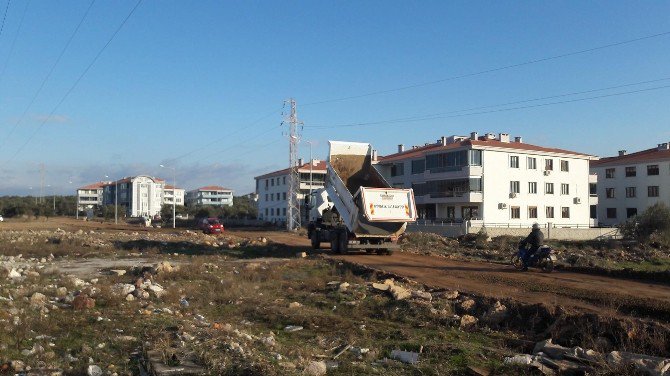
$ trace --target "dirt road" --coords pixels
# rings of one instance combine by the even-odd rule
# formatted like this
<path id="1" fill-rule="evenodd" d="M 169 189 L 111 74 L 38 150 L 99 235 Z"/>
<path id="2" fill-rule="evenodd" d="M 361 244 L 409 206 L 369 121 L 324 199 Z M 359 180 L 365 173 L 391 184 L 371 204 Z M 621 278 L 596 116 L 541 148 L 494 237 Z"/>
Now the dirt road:
<path id="1" fill-rule="evenodd" d="M 670 286 L 570 272 L 559 271 L 544 273 L 538 271 L 520 272 L 509 266 L 489 263 L 456 261 L 438 257 L 396 252 L 393 256 L 361 255 L 332 255 L 333 258 L 346 260 L 407 277 L 430 286 L 450 288 L 496 298 L 510 298 L 529 303 L 541 303 L 588 311 L 650 317 L 670 322 Z"/>

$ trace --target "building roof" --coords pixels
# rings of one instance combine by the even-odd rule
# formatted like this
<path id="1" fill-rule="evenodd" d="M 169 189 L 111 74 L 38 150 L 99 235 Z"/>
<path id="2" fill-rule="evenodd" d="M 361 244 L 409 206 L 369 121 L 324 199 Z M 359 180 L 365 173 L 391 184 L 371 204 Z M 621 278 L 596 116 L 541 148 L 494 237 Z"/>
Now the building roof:
<path id="1" fill-rule="evenodd" d="M 97 182 L 81 187 L 77 188 L 78 190 L 89 189 L 98 189 L 103 188 L 106 184 L 107 186 L 108 182 Z"/>
<path id="2" fill-rule="evenodd" d="M 445 144 L 435 143 L 407 150 L 403 152 L 393 154 L 381 157 L 379 159 L 381 163 L 389 162 L 422 156 L 426 153 L 454 149 L 464 147 L 487 147 L 508 149 L 539 152 L 571 155 L 589 158 L 595 158 L 587 154 L 561 149 L 544 147 L 515 141 L 505 142 L 481 137 L 476 140 L 468 139 Z"/>
<path id="3" fill-rule="evenodd" d="M 183 188 L 176 187 L 176 188 L 172 185 L 167 185 L 167 183 L 164 187 L 164 189 L 172 190 L 175 189 L 179 190 Z"/>
<path id="4" fill-rule="evenodd" d="M 658 161 L 670 160 L 670 149 L 664 148 L 665 149 L 655 148 L 648 149 L 633 153 L 618 156 L 602 158 L 602 159 L 596 161 L 592 161 L 590 165 L 592 167 L 596 167 L 626 164 L 634 164 Z"/>
<path id="5" fill-rule="evenodd" d="M 255 177 L 255 179 L 260 179 L 278 176 L 287 175 L 291 169 L 289 168 L 284 169 L 272 172 L 259 176 Z M 312 166 L 312 171 L 315 173 L 326 173 L 326 161 L 315 160 L 316 163 Z M 300 172 L 310 172 L 310 164 L 309 162 L 300 166 L 298 170 Z"/>
<path id="6" fill-rule="evenodd" d="M 225 187 L 212 185 L 213 186 L 206 186 L 195 189 L 194 191 L 232 191 L 232 189 L 226 188 Z"/>

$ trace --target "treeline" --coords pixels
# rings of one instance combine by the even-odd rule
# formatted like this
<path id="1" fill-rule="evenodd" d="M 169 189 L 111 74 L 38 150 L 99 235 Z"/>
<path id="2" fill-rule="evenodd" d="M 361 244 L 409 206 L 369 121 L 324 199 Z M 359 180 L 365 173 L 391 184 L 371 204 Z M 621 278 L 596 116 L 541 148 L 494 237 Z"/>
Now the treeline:
<path id="1" fill-rule="evenodd" d="M 4 196 L 0 198 L 0 214 L 6 218 L 25 216 L 74 216 L 76 208 L 76 196 L 46 196 L 42 197 L 24 196 Z"/>
<path id="2" fill-rule="evenodd" d="M 257 209 L 255 203 L 246 196 L 237 196 L 233 198 L 233 206 L 194 206 L 190 207 L 182 206 L 176 206 L 175 209 L 177 217 L 186 215 L 190 218 L 218 217 L 221 218 L 246 219 L 257 219 Z M 172 219 L 173 205 L 163 205 L 160 216 L 164 219 Z"/>
<path id="3" fill-rule="evenodd" d="M 76 196 L 47 196 L 42 198 L 30 196 L 2 196 L 0 200 L 0 215 L 7 218 L 26 216 L 44 217 L 63 216 L 76 216 Z M 233 197 L 234 206 L 230 207 L 195 206 L 195 207 L 176 206 L 176 214 L 191 218 L 198 217 L 216 217 L 242 219 L 257 219 L 257 210 L 255 204 L 247 196 Z M 108 219 L 115 218 L 115 205 L 106 205 L 95 209 L 93 213 L 95 217 L 102 217 Z M 172 205 L 163 205 L 161 213 L 163 219 L 172 219 Z M 118 217 L 125 218 L 125 207 L 118 206 Z M 79 212 L 79 216 L 86 216 L 86 210 Z"/>

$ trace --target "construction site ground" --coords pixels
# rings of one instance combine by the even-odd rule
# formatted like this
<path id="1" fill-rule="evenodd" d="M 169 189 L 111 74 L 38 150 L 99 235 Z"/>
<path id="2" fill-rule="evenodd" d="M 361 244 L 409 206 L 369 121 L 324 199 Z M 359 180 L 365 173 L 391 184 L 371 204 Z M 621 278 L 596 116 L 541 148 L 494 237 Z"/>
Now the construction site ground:
<path id="1" fill-rule="evenodd" d="M 550 305 L 559 305 L 565 308 L 609 315 L 629 315 L 637 317 L 649 317 L 670 323 L 670 280 L 667 284 L 661 283 L 619 278 L 560 270 L 547 273 L 532 269 L 527 272 L 520 272 L 509 265 L 477 261 L 459 261 L 437 256 L 399 252 L 383 256 L 361 252 L 352 252 L 345 255 L 332 254 L 326 244 L 318 251 L 312 250 L 308 239 L 304 235 L 278 230 L 241 228 L 225 230 L 230 234 L 241 237 L 266 237 L 269 241 L 295 248 L 296 252 L 304 251 L 313 254 L 319 254 L 336 259 L 364 265 L 371 268 L 399 275 L 431 287 L 446 288 L 499 299 L 508 298 L 531 304 L 540 303 Z M 1 223 L 0 230 L 52 230 L 58 228 L 69 231 L 78 229 L 100 231 L 172 232 L 172 228 L 148 228 L 97 221 L 86 221 L 64 218 L 37 221 L 14 221 Z"/>

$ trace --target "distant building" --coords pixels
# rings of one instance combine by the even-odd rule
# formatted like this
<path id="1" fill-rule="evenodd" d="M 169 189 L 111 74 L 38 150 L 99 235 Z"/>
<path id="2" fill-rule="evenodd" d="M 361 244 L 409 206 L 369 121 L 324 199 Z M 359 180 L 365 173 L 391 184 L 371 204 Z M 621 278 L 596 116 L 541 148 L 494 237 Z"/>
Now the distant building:
<path id="1" fill-rule="evenodd" d="M 510 140 L 510 135 L 503 133 L 496 135 L 488 133 L 480 137 L 476 131 L 469 136 L 442 137 L 435 142 L 405 150 L 403 145 L 399 145 L 398 153 L 378 158 L 380 169 L 392 186 L 400 188 L 413 188 L 418 211 L 420 218 L 442 221 L 460 222 L 466 220 L 481 221 L 486 226 L 512 226 L 529 227 L 534 223 L 571 227 L 590 225 L 589 194 L 589 161 L 595 158 L 587 154 L 524 143 L 520 136 Z"/>
<path id="2" fill-rule="evenodd" d="M 258 218 L 270 222 L 281 224 L 286 222 L 288 204 L 287 197 L 289 184 L 288 183 L 290 169 L 287 168 L 255 177 L 258 212 Z M 305 195 L 309 193 L 310 189 L 316 189 L 323 188 L 325 180 L 326 170 L 326 165 L 325 161 L 314 160 L 310 163 L 305 163 L 299 162 L 300 188 L 300 192 L 298 196 L 298 202 L 302 205 Z M 312 178 L 310 181 L 310 166 L 312 173 Z"/>
<path id="3" fill-rule="evenodd" d="M 192 206 L 204 205 L 215 206 L 233 206 L 233 190 L 219 186 L 207 186 L 186 192 L 186 206 Z"/>
<path id="4" fill-rule="evenodd" d="M 661 143 L 656 147 L 629 154 L 626 150 L 620 150 L 618 156 L 604 158 L 592 162 L 590 167 L 591 173 L 597 175 L 597 191 L 598 205 L 597 214 L 599 222 L 604 225 L 614 225 L 624 222 L 629 218 L 641 213 L 651 205 L 662 202 L 670 206 L 670 143 Z"/>
<path id="5" fill-rule="evenodd" d="M 77 210 L 80 211 L 97 207 L 103 204 L 103 194 L 104 186 L 110 182 L 98 182 L 84 186 L 77 189 Z"/>
<path id="6" fill-rule="evenodd" d="M 171 185 L 165 185 L 163 189 L 163 205 L 172 205 L 174 199 L 176 205 L 184 205 L 185 201 L 185 190 L 181 188 L 175 187 Z"/>
<path id="7" fill-rule="evenodd" d="M 134 177 L 127 177 L 114 182 L 103 182 L 91 184 L 77 189 L 77 206 L 80 211 L 97 206 L 118 204 L 120 216 L 134 217 L 147 216 L 152 217 L 160 212 L 163 205 L 172 204 L 174 199 L 176 205 L 184 205 L 184 189 L 178 188 L 165 184 L 165 180 L 145 175 L 139 175 Z"/>

